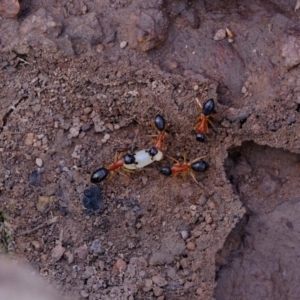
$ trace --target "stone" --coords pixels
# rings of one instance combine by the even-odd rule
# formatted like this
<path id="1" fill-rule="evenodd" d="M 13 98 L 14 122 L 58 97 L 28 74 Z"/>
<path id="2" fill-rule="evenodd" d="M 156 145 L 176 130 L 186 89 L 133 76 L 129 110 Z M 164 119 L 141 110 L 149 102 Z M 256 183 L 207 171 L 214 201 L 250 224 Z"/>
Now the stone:
<path id="1" fill-rule="evenodd" d="M 183 269 L 186 269 L 188 266 L 188 259 L 187 258 L 183 258 L 180 260 L 180 264 Z"/>
<path id="2" fill-rule="evenodd" d="M 87 298 L 89 297 L 89 293 L 84 290 L 81 290 L 80 294 L 82 296 L 80 297 Z"/>
<path id="3" fill-rule="evenodd" d="M 122 49 L 126 47 L 127 46 L 127 42 L 126 41 L 122 41 L 120 44 L 120 48 Z"/>
<path id="4" fill-rule="evenodd" d="M 206 196 L 203 194 L 200 196 L 198 203 L 199 201 L 199 205 L 203 206 L 204 205 L 206 204 L 207 200 Z"/>
<path id="5" fill-rule="evenodd" d="M 152 277 L 152 279 L 153 283 L 160 287 L 162 287 L 166 286 L 168 282 L 167 281 L 167 280 L 160 275 L 156 275 Z"/>
<path id="6" fill-rule="evenodd" d="M 186 248 L 188 249 L 186 250 L 193 251 L 196 249 L 196 245 L 195 242 L 191 241 L 190 240 L 187 244 Z"/>
<path id="7" fill-rule="evenodd" d="M 144 284 L 143 289 L 144 292 L 148 292 L 152 289 L 153 283 L 151 279 L 146 279 Z"/>
<path id="8" fill-rule="evenodd" d="M 58 245 L 52 249 L 51 252 L 51 256 L 54 262 L 56 262 L 60 260 L 66 250 L 62 245 Z"/>
<path id="9" fill-rule="evenodd" d="M 219 41 L 225 39 L 226 37 L 226 30 L 224 29 L 220 29 L 215 33 L 214 38 L 215 41 Z"/>
<path id="10" fill-rule="evenodd" d="M 155 286 L 154 285 L 153 290 L 154 295 L 158 297 L 159 296 L 163 293 L 163 289 L 159 287 Z"/>
<path id="11" fill-rule="evenodd" d="M 87 258 L 88 252 L 88 248 L 86 244 L 85 244 L 81 246 L 76 249 L 75 252 L 77 255 L 79 259 L 84 260 Z"/>
<path id="12" fill-rule="evenodd" d="M 126 262 L 121 259 L 117 259 L 117 260 L 113 267 L 113 270 L 118 270 L 120 274 L 121 273 L 122 273 L 126 271 L 127 266 Z"/>
<path id="13" fill-rule="evenodd" d="M 43 162 L 41 158 L 36 158 L 36 164 L 38 167 L 42 167 L 43 166 Z"/>
<path id="14" fill-rule="evenodd" d="M 90 247 L 90 252 L 91 250 L 94 254 L 98 255 L 99 254 L 104 254 L 105 250 L 102 246 L 100 241 L 97 239 L 93 241 L 91 246 Z"/>
<path id="15" fill-rule="evenodd" d="M 17 16 L 20 10 L 20 5 L 18 0 L 1 0 L 0 3 L 0 15 L 6 18 L 13 18 Z"/>
<path id="16" fill-rule="evenodd" d="M 189 236 L 189 232 L 187 231 L 181 231 L 181 236 L 183 240 L 186 240 Z"/>
<path id="17" fill-rule="evenodd" d="M 62 23 L 55 21 L 49 13 L 43 8 L 38 9 L 38 10 L 28 17 L 24 19 L 24 20 L 20 25 L 20 34 L 23 36 L 29 36 L 29 34 L 32 38 L 33 36 L 42 35 L 47 36 L 51 38 L 57 38 L 60 34 L 62 30 L 63 26 Z"/>
<path id="18" fill-rule="evenodd" d="M 35 134 L 33 133 L 28 133 L 26 136 L 25 141 L 25 145 L 29 146 L 33 145 L 34 137 L 35 139 Z"/>
<path id="19" fill-rule="evenodd" d="M 73 263 L 74 259 L 74 255 L 75 254 L 71 253 L 72 252 L 68 250 L 68 252 L 67 250 L 64 254 L 64 258 L 67 260 L 68 264 L 69 264 Z"/>
<path id="20" fill-rule="evenodd" d="M 39 196 L 38 201 L 36 205 L 37 210 L 41 213 L 45 212 L 46 210 L 49 206 L 53 199 L 53 197 L 45 196 Z"/>

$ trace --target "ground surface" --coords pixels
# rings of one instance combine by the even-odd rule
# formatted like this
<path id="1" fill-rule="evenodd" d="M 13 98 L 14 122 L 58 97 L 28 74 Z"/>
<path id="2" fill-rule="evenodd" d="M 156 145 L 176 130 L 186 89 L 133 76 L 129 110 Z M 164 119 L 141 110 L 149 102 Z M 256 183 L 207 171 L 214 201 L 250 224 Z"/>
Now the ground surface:
<path id="1" fill-rule="evenodd" d="M 90 299 L 187 299 L 296 299 L 299 292 L 298 249 L 299 171 L 300 53 L 299 11 L 294 12 L 294 1 L 212 1 L 191 2 L 183 1 L 33 1 L 21 1 L 21 12 L 16 19 L 0 19 L 1 38 L 0 43 L 0 164 L 3 176 L 0 181 L 0 217 L 1 249 L 29 262 L 44 277 L 64 293 Z M 167 155 L 181 160 L 185 152 L 188 160 L 205 155 L 210 165 L 209 171 L 197 176 L 199 186 L 190 177 L 164 178 L 158 172 L 158 167 L 172 164 L 168 157 L 129 178 L 116 174 L 97 188 L 90 183 L 90 174 L 105 163 L 113 162 L 115 153 L 129 150 L 134 142 L 138 150 L 151 146 L 150 134 L 155 134 L 151 123 L 157 113 L 163 114 L 168 124 Z M 196 142 L 193 130 L 199 111 L 195 100 L 197 96 L 201 103 L 212 96 L 216 102 L 215 128 L 210 131 L 204 144 Z M 234 34 L 232 43 L 226 39 L 213 40 L 217 30 L 229 27 Z M 84 208 L 82 200 L 97 194 L 99 209 L 92 211 Z"/>

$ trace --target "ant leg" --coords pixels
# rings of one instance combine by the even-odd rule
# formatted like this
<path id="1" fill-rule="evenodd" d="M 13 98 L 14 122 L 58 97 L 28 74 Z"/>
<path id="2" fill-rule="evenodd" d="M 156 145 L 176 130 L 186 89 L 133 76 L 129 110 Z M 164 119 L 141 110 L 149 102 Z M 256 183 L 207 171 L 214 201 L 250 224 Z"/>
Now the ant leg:
<path id="1" fill-rule="evenodd" d="M 205 156 L 207 155 L 200 157 L 199 157 L 190 162 L 189 165 L 191 165 L 191 164 L 200 160 L 208 156 Z"/>
<path id="2" fill-rule="evenodd" d="M 172 160 L 178 165 L 180 165 L 180 164 L 179 160 L 178 160 L 167 155 L 165 156 Z"/>
<path id="3" fill-rule="evenodd" d="M 202 189 L 202 187 L 196 178 L 194 173 L 191 169 L 190 171 L 190 174 L 193 179 L 197 185 L 201 187 Z"/>

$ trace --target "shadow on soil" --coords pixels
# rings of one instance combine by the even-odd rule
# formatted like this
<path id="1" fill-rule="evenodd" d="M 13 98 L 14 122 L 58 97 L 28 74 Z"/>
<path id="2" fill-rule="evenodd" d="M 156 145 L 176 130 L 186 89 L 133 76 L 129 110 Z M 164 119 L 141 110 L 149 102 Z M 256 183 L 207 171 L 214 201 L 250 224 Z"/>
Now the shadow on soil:
<path id="1" fill-rule="evenodd" d="M 235 192 L 247 208 L 248 213 L 228 237 L 224 247 L 216 254 L 216 277 L 217 285 L 215 291 L 215 299 L 297 299 L 300 291 L 299 282 L 300 278 L 299 265 L 300 238 L 299 234 L 300 226 L 300 198 L 299 194 L 300 188 L 300 156 L 280 149 L 271 148 L 267 146 L 260 146 L 252 142 L 245 142 L 242 146 L 230 150 L 228 158 L 225 163 L 226 172 Z"/>

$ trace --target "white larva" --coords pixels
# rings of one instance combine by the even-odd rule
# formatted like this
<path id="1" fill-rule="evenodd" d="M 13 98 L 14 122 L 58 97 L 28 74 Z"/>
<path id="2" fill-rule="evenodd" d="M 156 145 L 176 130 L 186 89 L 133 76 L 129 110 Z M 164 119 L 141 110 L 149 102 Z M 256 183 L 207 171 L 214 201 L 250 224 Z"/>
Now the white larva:
<path id="1" fill-rule="evenodd" d="M 132 170 L 136 169 L 140 169 L 154 162 L 155 161 L 159 161 L 163 158 L 163 154 L 161 151 L 157 150 L 158 152 L 155 156 L 151 156 L 149 153 L 149 149 L 145 149 L 147 150 L 141 150 L 134 154 L 135 158 L 135 163 L 131 164 L 124 164 L 124 168 Z"/>

